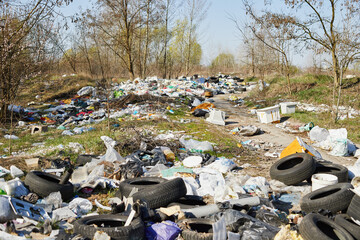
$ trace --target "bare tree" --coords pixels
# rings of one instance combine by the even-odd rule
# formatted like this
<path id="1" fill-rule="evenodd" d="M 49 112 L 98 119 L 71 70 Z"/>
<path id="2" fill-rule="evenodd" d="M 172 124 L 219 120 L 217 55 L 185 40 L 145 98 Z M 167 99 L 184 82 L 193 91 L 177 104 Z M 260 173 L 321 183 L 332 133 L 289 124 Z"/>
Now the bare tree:
<path id="1" fill-rule="evenodd" d="M 0 120 L 6 120 L 6 113 L 9 104 L 13 102 L 16 97 L 21 82 L 35 76 L 41 72 L 41 62 L 35 62 L 34 59 L 38 60 L 45 59 L 38 56 L 45 53 L 42 47 L 35 44 L 29 40 L 35 29 L 43 22 L 51 22 L 55 8 L 66 1 L 52 0 L 20 1 L 11 1 L 5 0 L 0 2 L 0 17 L 1 21 L 0 28 L 0 86 Z M 42 41 L 43 45 L 46 42 Z"/>
<path id="2" fill-rule="evenodd" d="M 295 51 L 296 43 L 296 34 L 298 30 L 294 23 L 296 22 L 294 18 L 290 16 L 283 14 L 272 13 L 267 11 L 262 16 L 258 16 L 252 6 L 252 3 L 247 0 L 243 0 L 243 3 L 246 9 L 246 11 L 250 16 L 254 22 L 254 24 L 250 24 L 247 26 L 258 40 L 265 44 L 265 46 L 281 54 L 282 59 L 283 63 L 285 76 L 287 81 L 288 92 L 291 94 L 290 71 L 291 64 L 290 59 L 290 53 Z"/>
<path id="3" fill-rule="evenodd" d="M 188 30 L 186 42 L 186 48 L 185 69 L 185 73 L 187 76 L 190 72 L 192 66 L 191 65 L 191 58 L 193 46 L 195 43 L 196 36 L 198 27 L 200 23 L 204 18 L 206 13 L 207 12 L 209 7 L 209 3 L 205 0 L 187 0 L 186 3 L 186 10 L 185 16 L 187 20 L 188 24 Z"/>

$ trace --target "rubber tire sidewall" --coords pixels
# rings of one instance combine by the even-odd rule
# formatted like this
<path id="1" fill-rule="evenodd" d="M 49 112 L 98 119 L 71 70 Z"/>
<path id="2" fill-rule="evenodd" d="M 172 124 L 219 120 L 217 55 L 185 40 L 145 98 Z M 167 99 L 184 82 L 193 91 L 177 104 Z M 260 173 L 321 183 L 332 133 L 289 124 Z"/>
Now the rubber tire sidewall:
<path id="1" fill-rule="evenodd" d="M 95 226 L 85 224 L 90 220 L 100 220 L 102 219 L 107 220 L 111 220 L 116 219 L 121 221 L 125 223 L 128 217 L 128 216 L 116 214 L 110 214 L 108 215 L 100 215 L 84 217 L 74 222 L 74 232 L 88 238 L 92 239 L 97 231 L 101 231 L 106 233 L 113 239 L 117 239 L 121 240 L 125 239 L 138 240 L 144 239 L 145 235 L 145 228 L 144 224 L 140 218 L 136 218 L 132 220 L 131 224 L 129 226 L 100 228 L 96 228 Z"/>
<path id="2" fill-rule="evenodd" d="M 359 196 L 356 194 L 354 194 L 354 196 L 351 201 L 349 206 L 347 212 L 348 215 L 356 220 L 360 221 L 360 196 Z"/>
<path id="3" fill-rule="evenodd" d="M 307 179 L 312 175 L 315 170 L 316 165 L 314 158 L 310 155 L 306 153 L 296 153 L 283 158 L 278 161 L 271 166 L 270 170 L 270 174 L 271 178 L 282 182 L 287 185 L 292 185 L 297 184 Z M 278 167 L 282 164 L 288 161 L 293 161 L 291 160 L 295 158 L 301 158 L 304 160 L 298 164 L 291 168 L 283 170 L 279 170 Z"/>
<path id="4" fill-rule="evenodd" d="M 32 171 L 27 174 L 24 182 L 31 192 L 33 192 L 44 198 L 48 196 L 51 193 L 60 191 L 62 198 L 63 202 L 64 201 L 70 200 L 73 196 L 74 192 L 74 188 L 73 186 L 69 181 L 65 184 L 60 184 L 55 182 L 49 181 L 39 176 L 45 176 L 58 180 L 59 182 L 61 178 L 55 175 L 39 171 Z"/>
<path id="5" fill-rule="evenodd" d="M 344 166 L 338 164 L 322 162 L 318 162 L 316 163 L 316 167 L 314 173 L 314 174 L 319 173 L 321 173 L 330 174 L 338 177 L 338 181 L 339 183 L 344 182 L 348 182 L 348 169 Z M 338 171 L 328 171 L 322 172 L 324 171 L 318 172 L 316 169 L 320 167 L 336 168 L 340 170 Z"/>
<path id="6" fill-rule="evenodd" d="M 178 223 L 179 226 L 182 230 L 181 236 L 185 239 L 183 240 L 212 240 L 213 238 L 213 233 L 199 233 L 195 231 L 191 230 L 189 230 L 186 226 L 186 225 L 191 224 L 207 224 L 213 226 L 211 225 L 215 222 L 209 219 L 198 218 L 194 218 L 192 219 L 188 219 L 180 220 Z"/>
<path id="7" fill-rule="evenodd" d="M 134 187 L 138 189 L 138 191 L 140 191 L 145 190 L 154 186 L 168 181 L 167 179 L 159 177 L 139 177 L 141 178 L 137 178 L 127 179 L 119 183 L 119 190 L 114 194 L 121 199 L 123 198 L 121 197 L 128 197 Z M 156 182 L 159 184 L 149 185 L 132 185 L 131 183 L 135 182 L 137 181 L 147 181 Z"/>
<path id="8" fill-rule="evenodd" d="M 349 183 L 339 183 L 321 188 L 306 195 L 302 198 L 300 202 L 300 206 L 302 210 L 308 213 L 312 212 L 316 212 L 320 209 L 328 210 L 334 213 L 345 210 L 347 209 L 355 193 L 348 189 L 354 187 Z M 340 190 L 336 192 L 321 198 L 313 199 L 314 197 L 329 191 L 331 191 L 340 187 Z"/>
<path id="9" fill-rule="evenodd" d="M 338 230 L 342 235 L 346 237 L 344 240 L 354 240 L 354 238 L 343 228 L 331 220 L 326 217 L 319 214 L 315 214 L 311 213 L 311 214 L 306 215 L 302 220 L 299 227 L 299 231 L 304 240 L 330 240 L 332 239 L 325 234 L 317 227 L 316 222 L 320 221 L 329 225 Z"/>
<path id="10" fill-rule="evenodd" d="M 166 207 L 169 203 L 174 202 L 180 198 L 186 195 L 187 191 L 185 184 L 182 178 L 176 178 L 166 182 L 156 185 L 150 188 L 146 189 L 146 191 L 141 191 L 136 193 L 132 196 L 134 201 L 141 200 L 147 203 L 147 207 L 152 208 Z"/>
<path id="11" fill-rule="evenodd" d="M 355 223 L 350 222 L 347 220 L 345 219 L 348 219 L 352 221 L 350 216 L 349 216 L 346 214 L 340 214 L 336 216 L 334 221 L 339 225 L 342 227 L 352 235 L 355 239 L 360 240 L 360 226 Z"/>

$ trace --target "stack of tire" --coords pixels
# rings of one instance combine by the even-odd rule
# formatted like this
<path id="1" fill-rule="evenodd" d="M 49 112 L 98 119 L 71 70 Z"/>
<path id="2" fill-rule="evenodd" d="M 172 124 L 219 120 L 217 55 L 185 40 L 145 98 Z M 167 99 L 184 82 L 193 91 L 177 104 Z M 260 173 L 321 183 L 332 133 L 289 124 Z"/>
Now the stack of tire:
<path id="1" fill-rule="evenodd" d="M 140 200 L 146 203 L 147 207 L 154 209 L 161 207 L 165 207 L 169 204 L 178 200 L 185 196 L 187 191 L 184 181 L 180 178 L 176 178 L 172 180 L 167 180 L 162 178 L 150 177 L 139 178 L 129 179 L 122 182 L 121 181 L 119 190 L 115 195 L 120 198 L 125 197 L 129 197 L 130 193 L 134 201 Z M 144 239 L 145 235 L 145 225 L 140 217 L 135 218 L 130 225 L 125 227 L 124 224 L 128 217 L 121 214 L 111 214 L 107 215 L 103 215 L 84 217 L 74 223 L 74 232 L 80 234 L 84 237 L 92 239 L 97 231 L 101 231 L 106 233 L 113 239 Z M 137 191 L 132 192 L 135 187 Z"/>
<path id="2" fill-rule="evenodd" d="M 281 159 L 272 166 L 270 170 L 270 174 L 272 178 L 280 181 L 288 185 L 292 185 L 300 183 L 305 180 L 309 180 L 314 173 L 325 173 L 337 176 L 339 183 L 318 189 L 304 196 L 300 202 L 300 206 L 303 212 L 308 213 L 301 222 L 299 228 L 302 237 L 306 240 L 318 239 L 316 240 L 343 239 L 349 240 L 356 239 L 360 239 L 360 226 L 356 224 L 353 220 L 360 220 L 360 197 L 352 191 L 353 187 L 348 181 L 348 169 L 338 164 L 323 162 L 316 162 L 311 155 L 304 153 L 297 153 Z M 334 214 L 341 213 L 335 216 L 334 220 L 316 213 L 320 210 L 327 210 Z"/>
<path id="3" fill-rule="evenodd" d="M 310 179 L 313 174 L 320 173 L 324 173 L 334 175 L 338 177 L 338 183 L 348 182 L 348 169 L 342 165 L 336 164 L 329 162 L 317 162 L 310 154 L 304 153 L 296 153 L 281 159 L 271 166 L 270 173 L 271 178 L 282 182 L 287 185 L 294 185 Z"/>

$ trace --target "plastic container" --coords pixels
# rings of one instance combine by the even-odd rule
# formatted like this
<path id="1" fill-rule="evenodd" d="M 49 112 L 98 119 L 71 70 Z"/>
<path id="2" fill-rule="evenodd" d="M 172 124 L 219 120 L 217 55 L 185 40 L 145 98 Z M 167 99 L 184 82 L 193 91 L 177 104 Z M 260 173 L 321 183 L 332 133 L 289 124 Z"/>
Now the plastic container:
<path id="1" fill-rule="evenodd" d="M 165 149 L 163 152 L 165 155 L 167 161 L 173 162 L 175 160 L 175 156 L 174 152 L 173 152 L 169 149 Z"/>
<path id="2" fill-rule="evenodd" d="M 280 106 L 278 105 L 274 105 L 276 106 L 260 109 L 258 109 L 257 112 L 258 120 L 262 123 L 266 123 L 280 122 Z"/>
<path id="3" fill-rule="evenodd" d="M 328 174 L 314 174 L 311 179 L 312 181 L 312 191 L 314 191 L 321 188 L 338 183 L 338 177 L 334 175 Z"/>
<path id="4" fill-rule="evenodd" d="M 295 111 L 297 103 L 293 102 L 283 102 L 285 103 L 280 103 L 281 109 L 281 113 L 284 114 L 288 114 L 295 113 Z"/>

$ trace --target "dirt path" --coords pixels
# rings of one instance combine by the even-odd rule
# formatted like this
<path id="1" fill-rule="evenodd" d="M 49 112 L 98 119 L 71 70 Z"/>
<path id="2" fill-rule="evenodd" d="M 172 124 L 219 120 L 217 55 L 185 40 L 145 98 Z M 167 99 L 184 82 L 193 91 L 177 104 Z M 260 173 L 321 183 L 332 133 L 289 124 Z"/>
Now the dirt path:
<path id="1" fill-rule="evenodd" d="M 226 124 L 225 128 L 229 131 L 239 126 L 254 125 L 260 128 L 266 132 L 264 134 L 248 137 L 239 136 L 239 140 L 243 141 L 250 140 L 259 141 L 269 143 L 274 145 L 274 149 L 282 150 L 287 146 L 298 136 L 302 138 L 307 144 L 311 143 L 311 141 L 307 135 L 307 133 L 302 133 L 294 134 L 286 132 L 281 129 L 276 127 L 275 124 L 265 124 L 258 122 L 256 115 L 248 114 L 249 109 L 244 106 L 234 106 L 229 100 L 228 102 L 229 94 L 224 95 L 217 95 L 213 98 L 215 106 L 219 109 L 226 112 L 228 117 L 226 120 Z M 338 157 L 330 155 L 327 151 L 317 148 L 316 148 L 322 155 L 323 159 L 327 160 L 347 166 L 354 165 L 352 164 L 357 160 L 353 157 Z M 291 118 L 286 120 L 291 124 L 295 124 L 299 125 L 300 123 L 296 122 Z M 236 96 L 245 97 L 247 93 L 243 93 Z M 268 152 L 272 152 L 271 148 Z"/>

